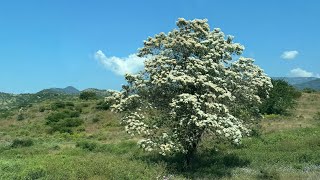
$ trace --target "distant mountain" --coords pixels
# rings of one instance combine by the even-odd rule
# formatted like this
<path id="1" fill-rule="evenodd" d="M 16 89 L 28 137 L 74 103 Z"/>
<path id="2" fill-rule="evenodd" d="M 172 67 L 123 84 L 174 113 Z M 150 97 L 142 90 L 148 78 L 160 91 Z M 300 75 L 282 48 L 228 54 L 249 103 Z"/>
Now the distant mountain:
<path id="1" fill-rule="evenodd" d="M 292 85 L 304 83 L 318 79 L 320 78 L 312 77 L 272 77 L 272 79 L 280 79 L 285 81 Z"/>
<path id="2" fill-rule="evenodd" d="M 294 86 L 299 89 L 312 88 L 310 89 L 320 90 L 320 78 L 310 81 L 298 84 L 295 84 Z"/>
<path id="3" fill-rule="evenodd" d="M 81 92 L 77 89 L 71 86 L 69 86 L 65 88 L 55 88 L 45 89 L 43 90 L 38 92 L 37 94 L 53 94 L 51 93 L 59 94 L 74 95 L 79 95 L 80 93 Z"/>
<path id="4" fill-rule="evenodd" d="M 312 77 L 272 77 L 272 79 L 280 79 L 285 81 L 292 85 L 296 88 L 301 90 L 307 88 L 315 89 L 316 90 L 320 90 L 320 78 Z"/>

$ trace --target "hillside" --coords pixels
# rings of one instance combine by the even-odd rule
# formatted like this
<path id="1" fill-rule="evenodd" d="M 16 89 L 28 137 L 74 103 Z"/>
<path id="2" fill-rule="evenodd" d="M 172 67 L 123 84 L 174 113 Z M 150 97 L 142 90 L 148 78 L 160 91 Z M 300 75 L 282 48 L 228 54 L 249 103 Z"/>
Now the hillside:
<path id="1" fill-rule="evenodd" d="M 80 94 L 80 91 L 77 89 L 71 86 L 69 86 L 65 88 L 53 88 L 45 89 L 37 93 L 40 94 L 50 94 L 54 93 L 59 94 L 74 95 L 76 95 Z"/>
<path id="2" fill-rule="evenodd" d="M 143 152 L 136 144 L 137 139 L 133 139 L 125 133 L 124 127 L 119 124 L 119 116 L 112 112 L 98 108 L 101 103 L 100 100 L 82 101 L 78 99 L 67 99 L 62 96 L 36 103 L 19 112 L 16 108 L 0 116 L 0 179 L 132 179 L 273 179 L 316 179 L 320 174 L 319 164 L 320 160 L 320 93 L 304 93 L 298 102 L 296 109 L 292 110 L 292 115 L 288 117 L 278 116 L 266 116 L 261 125 L 263 130 L 260 136 L 245 138 L 241 147 L 228 144 L 216 144 L 211 140 L 204 141 L 201 145 L 192 169 L 184 170 L 181 156 L 169 157 L 165 158 L 157 154 Z M 55 123 L 56 119 L 59 123 Z"/>

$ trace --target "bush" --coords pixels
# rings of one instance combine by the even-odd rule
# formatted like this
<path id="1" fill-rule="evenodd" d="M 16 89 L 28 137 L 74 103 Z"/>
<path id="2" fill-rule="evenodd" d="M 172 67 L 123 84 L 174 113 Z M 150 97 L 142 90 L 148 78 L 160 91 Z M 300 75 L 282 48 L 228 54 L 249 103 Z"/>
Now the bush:
<path id="1" fill-rule="evenodd" d="M 320 123 L 320 112 L 317 112 L 314 116 L 314 120 L 315 120 Z"/>
<path id="2" fill-rule="evenodd" d="M 68 102 L 70 101 L 66 102 L 65 101 L 65 106 L 70 107 L 74 107 L 75 106 L 73 102 Z"/>
<path id="3" fill-rule="evenodd" d="M 40 108 L 39 106 L 39 112 L 44 112 L 46 110 L 45 107 L 41 106 Z"/>
<path id="4" fill-rule="evenodd" d="M 312 93 L 316 92 L 316 90 L 311 88 L 304 88 L 302 91 L 306 93 Z"/>
<path id="5" fill-rule="evenodd" d="M 61 101 L 58 101 L 51 104 L 51 109 L 53 110 L 62 109 L 66 107 L 65 103 Z"/>
<path id="6" fill-rule="evenodd" d="M 80 99 L 84 100 L 97 99 L 97 94 L 95 92 L 89 91 L 83 91 L 85 92 L 81 92 L 79 96 Z"/>
<path id="7" fill-rule="evenodd" d="M 273 170 L 260 170 L 260 174 L 257 177 L 257 179 L 272 180 L 276 180 L 280 179 L 279 173 L 277 171 Z"/>
<path id="8" fill-rule="evenodd" d="M 51 110 L 55 110 L 68 108 L 69 109 L 73 109 L 75 105 L 73 102 L 68 102 L 58 101 L 51 104 Z"/>
<path id="9" fill-rule="evenodd" d="M 24 147 L 28 147 L 33 145 L 33 141 L 30 139 L 14 139 L 10 147 L 13 148 Z"/>
<path id="10" fill-rule="evenodd" d="M 55 131 L 61 132 L 72 133 L 74 127 L 77 127 L 83 124 L 83 120 L 78 118 L 80 115 L 81 114 L 77 111 L 65 111 L 61 112 L 58 112 L 50 114 L 46 119 L 46 125 L 50 126 L 51 128 L 51 132 L 57 132 Z"/>
<path id="11" fill-rule="evenodd" d="M 99 122 L 100 120 L 100 118 L 98 117 L 94 117 L 92 120 L 93 123 Z"/>
<path id="12" fill-rule="evenodd" d="M 25 173 L 27 174 L 23 176 L 25 177 L 20 179 L 32 180 L 39 179 L 46 176 L 47 172 L 46 173 L 45 169 L 38 167 L 40 168 L 34 168 L 30 170 L 29 170 Z"/>
<path id="13" fill-rule="evenodd" d="M 17 121 L 21 121 L 25 119 L 25 115 L 21 113 L 19 113 L 17 117 Z"/>
<path id="14" fill-rule="evenodd" d="M 262 104 L 261 104 L 259 109 L 262 114 L 276 114 L 285 115 L 287 114 L 289 109 L 294 107 L 296 103 L 296 99 L 300 97 L 301 96 L 301 92 L 297 90 L 292 86 L 287 83 L 286 81 L 282 80 L 272 80 L 273 88 L 270 92 L 269 97 L 270 98 L 265 99 Z"/>
<path id="15" fill-rule="evenodd" d="M 96 109 L 101 110 L 109 110 L 111 106 L 112 105 L 108 102 L 104 101 L 99 101 L 97 104 Z"/>
<path id="16" fill-rule="evenodd" d="M 11 111 L 7 110 L 0 110 L 0 119 L 5 119 L 13 115 L 13 113 Z"/>
<path id="17" fill-rule="evenodd" d="M 83 141 L 78 142 L 76 143 L 76 147 L 78 147 L 85 150 L 91 151 L 95 150 L 98 146 L 99 145 L 95 142 Z"/>

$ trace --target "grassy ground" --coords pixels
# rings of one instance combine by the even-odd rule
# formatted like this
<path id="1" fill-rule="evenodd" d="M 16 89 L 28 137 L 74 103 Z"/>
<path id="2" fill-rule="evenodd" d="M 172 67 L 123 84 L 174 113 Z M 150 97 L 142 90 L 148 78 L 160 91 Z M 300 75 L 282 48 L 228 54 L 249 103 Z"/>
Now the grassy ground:
<path id="1" fill-rule="evenodd" d="M 46 117 L 57 111 L 64 111 L 50 109 L 52 102 L 44 102 L 25 109 L 19 114 L 17 109 L 14 116 L 0 119 L 0 179 L 128 179 L 317 179 L 320 174 L 320 118 L 316 115 L 320 110 L 320 94 L 305 94 L 300 98 L 297 106 L 289 117 L 267 116 L 261 123 L 263 131 L 262 136 L 245 138 L 241 146 L 233 146 L 229 144 L 214 144 L 210 141 L 203 142 L 191 168 L 187 170 L 183 167 L 183 158 L 179 155 L 172 157 L 163 157 L 159 155 L 145 153 L 136 146 L 136 140 L 127 135 L 118 123 L 119 117 L 112 112 L 95 109 L 97 101 L 74 101 L 74 109 L 81 110 L 80 118 L 84 123 L 80 126 L 73 129 L 73 133 L 50 132 L 50 128 L 46 123 Z"/>

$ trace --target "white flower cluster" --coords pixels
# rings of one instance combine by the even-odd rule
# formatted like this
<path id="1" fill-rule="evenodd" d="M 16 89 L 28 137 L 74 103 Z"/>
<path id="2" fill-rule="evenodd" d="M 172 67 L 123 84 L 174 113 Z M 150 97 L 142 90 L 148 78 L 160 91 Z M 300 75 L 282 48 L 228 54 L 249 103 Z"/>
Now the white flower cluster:
<path id="1" fill-rule="evenodd" d="M 261 98 L 266 98 L 272 86 L 270 78 L 257 66 L 253 64 L 253 59 L 240 57 L 237 61 L 232 58 L 241 54 L 244 48 L 241 44 L 233 43 L 233 36 L 225 37 L 224 33 L 219 29 L 210 30 L 207 20 L 198 20 L 188 21 L 180 18 L 177 23 L 178 28 L 166 34 L 160 33 L 154 37 L 150 37 L 144 43 L 144 47 L 140 49 L 139 55 L 147 57 L 144 71 L 134 75 L 126 75 L 127 84 L 121 93 L 115 93 L 111 99 L 115 104 L 113 108 L 123 113 L 122 123 L 126 125 L 126 129 L 131 135 L 140 134 L 145 138 L 138 143 L 147 151 L 156 151 L 164 155 L 174 152 L 180 152 L 189 153 L 201 140 L 204 133 L 211 134 L 215 137 L 239 144 L 244 133 L 249 133 L 246 124 L 247 118 L 252 119 L 258 114 L 257 107 L 261 102 Z"/>

